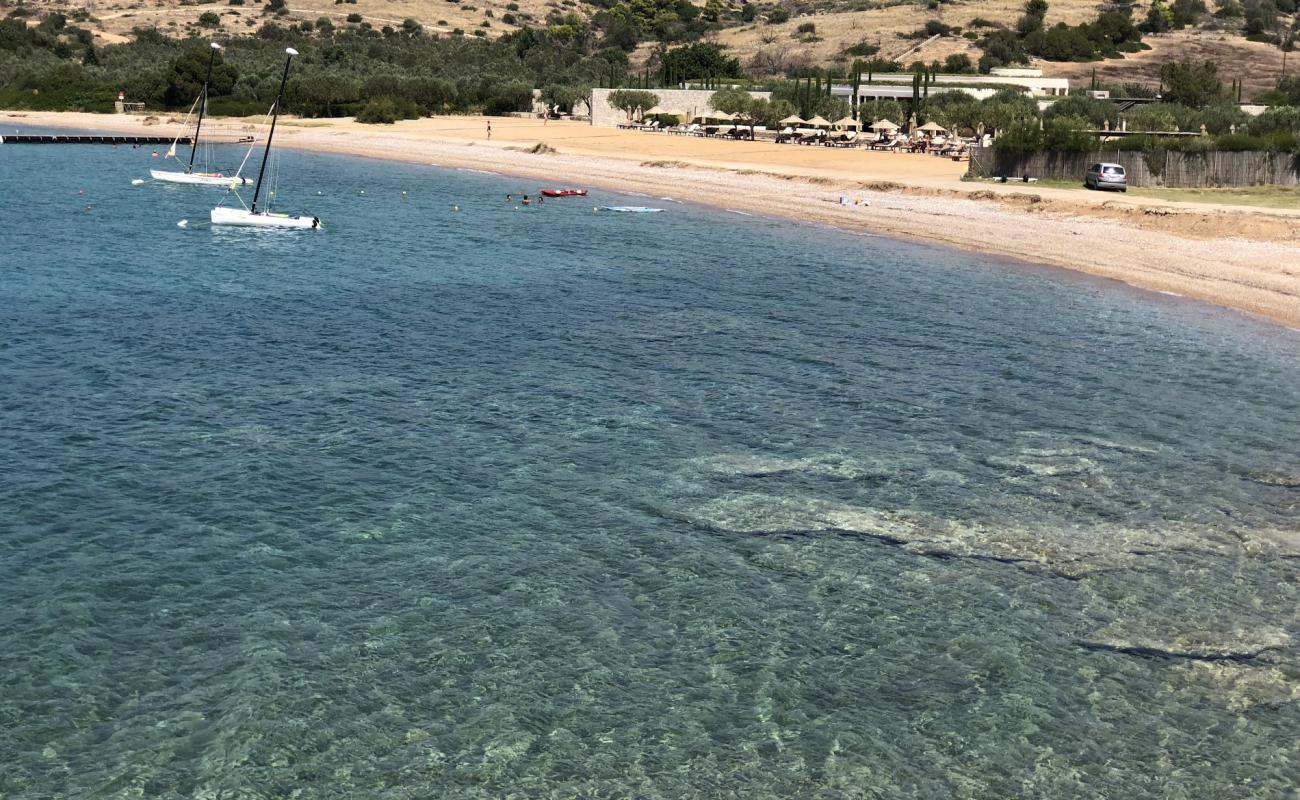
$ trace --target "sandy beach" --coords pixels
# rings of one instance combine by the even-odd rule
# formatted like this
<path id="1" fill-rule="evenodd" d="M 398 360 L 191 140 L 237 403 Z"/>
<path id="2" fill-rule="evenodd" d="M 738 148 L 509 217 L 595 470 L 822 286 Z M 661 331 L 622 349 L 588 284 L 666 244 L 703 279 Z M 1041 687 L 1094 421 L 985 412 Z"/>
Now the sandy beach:
<path id="1" fill-rule="evenodd" d="M 1071 269 L 1149 289 L 1189 297 L 1300 327 L 1300 210 L 1295 208 L 1256 208 L 1213 203 L 1165 201 L 1031 185 L 970 183 L 961 181 L 966 165 L 931 156 L 729 141 L 595 128 L 579 123 L 492 117 L 490 140 L 484 117 L 440 117 L 364 126 L 351 120 L 281 120 L 276 142 L 287 147 L 458 168 L 489 170 L 536 180 L 539 187 L 578 185 L 704 203 L 738 212 L 768 215 L 937 243 Z M 3 122 L 36 127 L 171 135 L 181 128 L 166 117 L 147 125 L 145 117 L 66 113 L 3 112 Z M 226 132 L 255 130 L 249 120 L 220 120 Z"/>

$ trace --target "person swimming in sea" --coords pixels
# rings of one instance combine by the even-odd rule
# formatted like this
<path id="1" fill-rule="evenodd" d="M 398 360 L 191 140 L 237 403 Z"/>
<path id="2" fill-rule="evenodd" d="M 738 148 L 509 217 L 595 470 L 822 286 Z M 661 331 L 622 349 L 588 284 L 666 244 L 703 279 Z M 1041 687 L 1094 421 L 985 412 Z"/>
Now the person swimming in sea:
<path id="1" fill-rule="evenodd" d="M 530 199 L 528 195 L 524 195 L 521 202 L 525 206 L 529 206 L 531 203 Z"/>
<path id="2" fill-rule="evenodd" d="M 507 194 L 505 200 L 506 198 L 506 202 L 513 202 L 513 198 L 512 194 Z"/>

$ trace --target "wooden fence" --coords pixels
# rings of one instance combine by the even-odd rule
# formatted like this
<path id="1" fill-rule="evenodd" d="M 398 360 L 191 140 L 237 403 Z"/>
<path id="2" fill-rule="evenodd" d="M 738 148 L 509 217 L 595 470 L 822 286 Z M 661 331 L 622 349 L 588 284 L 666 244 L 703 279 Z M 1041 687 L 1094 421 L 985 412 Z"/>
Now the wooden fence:
<path id="1" fill-rule="evenodd" d="M 1260 152 L 1230 152 L 1214 151 L 1191 153 L 1167 151 L 1153 163 L 1151 157 L 1140 151 L 1100 151 L 1089 153 L 1042 151 L 1023 155 L 998 153 L 994 147 L 973 147 L 967 177 L 1019 179 L 1028 176 L 1036 178 L 1081 181 L 1089 165 L 1099 162 L 1117 163 L 1125 167 L 1131 187 L 1201 188 L 1270 185 L 1294 186 L 1300 183 L 1297 176 L 1298 156 Z"/>

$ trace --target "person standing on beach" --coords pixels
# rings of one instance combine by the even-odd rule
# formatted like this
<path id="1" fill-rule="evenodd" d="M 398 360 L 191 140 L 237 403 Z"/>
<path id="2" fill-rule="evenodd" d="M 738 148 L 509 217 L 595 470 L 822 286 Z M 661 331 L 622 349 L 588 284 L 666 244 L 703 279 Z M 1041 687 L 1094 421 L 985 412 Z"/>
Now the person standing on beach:
<path id="1" fill-rule="evenodd" d="M 490 119 L 486 125 L 487 139 L 491 140 L 492 129 Z"/>

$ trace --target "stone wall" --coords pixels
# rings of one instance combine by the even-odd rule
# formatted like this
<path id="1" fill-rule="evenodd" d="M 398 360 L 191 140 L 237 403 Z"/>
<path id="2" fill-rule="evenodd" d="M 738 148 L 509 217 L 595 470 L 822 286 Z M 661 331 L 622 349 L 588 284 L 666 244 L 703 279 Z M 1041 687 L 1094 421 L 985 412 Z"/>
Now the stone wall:
<path id="1" fill-rule="evenodd" d="M 715 90 L 651 89 L 654 94 L 659 97 L 659 107 L 670 110 L 681 111 L 693 116 L 712 109 L 708 102 Z M 591 101 L 591 124 L 597 127 L 614 127 L 626 123 L 627 117 L 624 112 L 613 108 L 607 102 L 608 95 L 615 90 L 606 88 L 597 88 L 592 90 Z M 762 99 L 770 99 L 770 92 L 750 92 L 751 96 Z"/>
<path id="2" fill-rule="evenodd" d="M 1133 187 L 1203 188 L 1267 185 L 1297 185 L 1297 156 L 1259 152 L 1221 152 L 1187 153 L 1167 151 L 1158 169 L 1153 171 L 1146 155 L 1138 151 L 1101 151 L 1090 153 L 1074 153 L 1047 151 L 1024 155 L 999 154 L 995 148 L 973 148 L 967 175 L 971 177 L 999 177 L 1019 178 L 1026 175 L 1037 178 L 1082 181 L 1087 167 L 1100 161 L 1122 164 L 1126 170 L 1129 185 Z"/>

